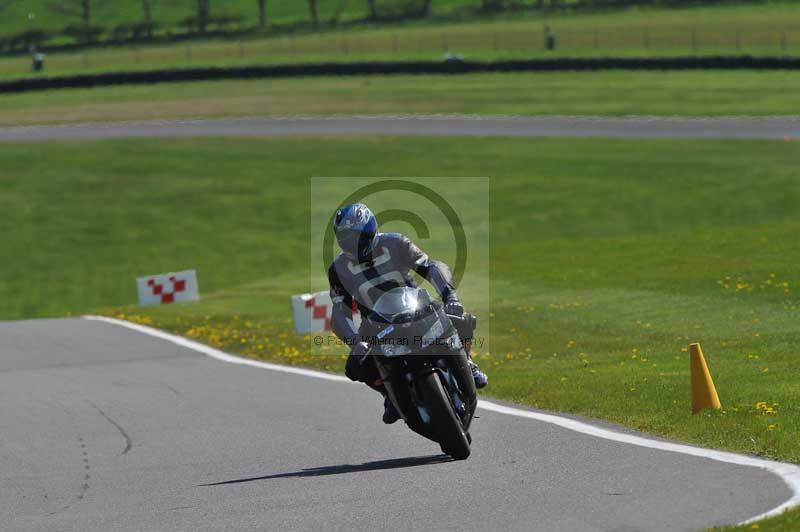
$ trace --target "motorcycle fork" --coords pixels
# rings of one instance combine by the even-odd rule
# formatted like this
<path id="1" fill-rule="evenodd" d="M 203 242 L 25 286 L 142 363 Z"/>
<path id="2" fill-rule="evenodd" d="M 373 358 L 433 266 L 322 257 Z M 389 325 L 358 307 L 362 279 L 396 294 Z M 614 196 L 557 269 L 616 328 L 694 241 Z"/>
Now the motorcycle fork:
<path id="1" fill-rule="evenodd" d="M 447 367 L 446 369 L 437 368 L 437 372 L 443 377 L 446 389 L 449 393 L 452 404 L 457 414 L 463 423 L 467 411 L 465 402 L 462 397 L 462 393 L 459 387 L 458 382 L 453 373 L 451 368 Z"/>

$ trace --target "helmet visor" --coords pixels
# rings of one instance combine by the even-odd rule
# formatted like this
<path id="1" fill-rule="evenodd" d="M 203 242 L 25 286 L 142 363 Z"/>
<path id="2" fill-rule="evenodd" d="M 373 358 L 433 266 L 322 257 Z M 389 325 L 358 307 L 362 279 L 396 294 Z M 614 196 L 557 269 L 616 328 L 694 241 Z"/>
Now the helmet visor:
<path id="1" fill-rule="evenodd" d="M 344 229 L 337 232 L 336 237 L 341 250 L 347 255 L 353 258 L 367 256 L 371 251 L 374 235 L 371 235 L 366 232 L 356 230 Z"/>

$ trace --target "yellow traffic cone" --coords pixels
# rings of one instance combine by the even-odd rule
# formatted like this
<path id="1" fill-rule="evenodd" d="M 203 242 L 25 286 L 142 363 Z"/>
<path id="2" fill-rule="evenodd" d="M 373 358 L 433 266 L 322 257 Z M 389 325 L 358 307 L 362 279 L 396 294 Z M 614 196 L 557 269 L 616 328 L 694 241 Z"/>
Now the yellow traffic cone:
<path id="1" fill-rule="evenodd" d="M 692 392 L 692 413 L 695 414 L 705 409 L 721 409 L 721 404 L 701 348 L 700 343 L 693 343 L 689 345 L 690 353 L 691 376 Z"/>

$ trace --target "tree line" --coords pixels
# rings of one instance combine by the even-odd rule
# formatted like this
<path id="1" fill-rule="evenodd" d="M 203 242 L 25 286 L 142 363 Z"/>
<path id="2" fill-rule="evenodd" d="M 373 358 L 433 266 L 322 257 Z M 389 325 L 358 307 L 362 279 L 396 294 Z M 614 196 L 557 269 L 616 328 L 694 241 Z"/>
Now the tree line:
<path id="1" fill-rule="evenodd" d="M 152 40 L 160 28 L 156 20 L 158 9 L 169 3 L 183 1 L 188 15 L 180 21 L 178 28 L 166 28 L 167 36 L 175 36 L 174 30 L 181 28 L 179 35 L 200 36 L 212 33 L 227 33 L 233 29 L 240 31 L 252 29 L 243 27 L 245 17 L 240 13 L 231 13 L 214 10 L 225 3 L 221 0 L 143 0 L 139 0 L 140 19 L 110 27 L 101 24 L 103 18 L 97 13 L 115 7 L 115 0 L 49 0 L 45 7 L 51 12 L 63 16 L 67 24 L 59 31 L 30 28 L 12 35 L 0 36 L 0 51 L 23 51 L 42 47 L 55 38 L 62 37 L 80 45 L 90 45 L 101 41 L 128 42 Z M 371 21 L 391 21 L 414 18 L 424 18 L 430 14 L 432 0 L 366 0 L 366 20 Z M 335 26 L 350 0 L 340 0 L 329 20 L 321 21 L 319 13 L 318 0 L 305 0 L 308 10 L 308 23 L 315 29 L 324 24 Z M 571 5 L 600 6 L 621 6 L 635 4 L 676 4 L 694 2 L 698 0 L 569 0 Z M 522 6 L 522 0 L 472 0 L 475 9 L 481 12 L 495 12 Z M 253 0 L 253 10 L 257 13 L 258 29 L 265 30 L 269 24 L 269 0 Z M 533 8 L 559 8 L 568 0 L 536 0 Z M 26 0 L 0 0 L 0 14 L 15 4 L 22 4 Z M 705 0 L 706 3 L 723 2 L 727 0 Z"/>

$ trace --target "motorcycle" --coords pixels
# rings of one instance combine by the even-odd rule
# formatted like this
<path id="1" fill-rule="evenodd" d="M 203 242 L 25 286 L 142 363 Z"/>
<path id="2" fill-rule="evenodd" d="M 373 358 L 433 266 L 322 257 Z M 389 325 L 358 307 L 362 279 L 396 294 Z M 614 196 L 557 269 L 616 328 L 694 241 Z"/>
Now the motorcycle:
<path id="1" fill-rule="evenodd" d="M 469 458 L 472 439 L 469 430 L 477 404 L 477 394 L 464 345 L 470 346 L 476 324 L 476 317 L 471 315 L 455 316 L 446 314 L 441 303 L 433 300 L 425 289 L 409 287 L 396 287 L 381 295 L 360 325 L 361 338 L 369 339 L 369 354 L 376 366 L 389 398 L 411 430 L 439 444 L 442 451 L 458 461 Z"/>

